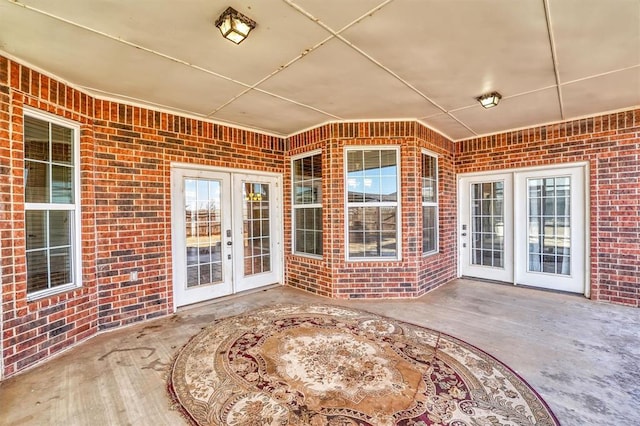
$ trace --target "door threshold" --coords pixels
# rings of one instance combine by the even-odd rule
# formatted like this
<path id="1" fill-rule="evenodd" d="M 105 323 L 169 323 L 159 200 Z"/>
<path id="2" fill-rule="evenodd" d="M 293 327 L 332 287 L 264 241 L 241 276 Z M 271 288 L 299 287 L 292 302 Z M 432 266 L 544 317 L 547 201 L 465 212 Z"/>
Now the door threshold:
<path id="1" fill-rule="evenodd" d="M 533 290 L 553 293 L 557 294 L 577 296 L 586 298 L 585 294 L 572 292 L 546 288 L 523 284 L 519 284 L 515 283 L 496 280 L 466 276 L 462 276 L 459 278 L 468 280 L 492 284 L 528 289 Z"/>
<path id="2" fill-rule="evenodd" d="M 275 288 L 284 286 L 280 283 L 275 283 L 256 288 L 250 289 L 227 295 L 202 301 L 187 305 L 181 306 L 176 309 L 176 313 L 186 311 L 204 306 L 210 305 L 216 303 L 235 299 L 236 298 L 263 291 L 266 291 Z"/>

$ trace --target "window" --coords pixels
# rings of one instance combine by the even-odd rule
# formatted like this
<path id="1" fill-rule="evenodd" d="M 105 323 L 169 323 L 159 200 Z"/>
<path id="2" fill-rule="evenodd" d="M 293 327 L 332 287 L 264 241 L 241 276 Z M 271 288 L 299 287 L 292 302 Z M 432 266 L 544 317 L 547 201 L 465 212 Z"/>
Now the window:
<path id="1" fill-rule="evenodd" d="M 438 186 L 437 156 L 422 152 L 422 170 L 421 174 L 422 178 L 422 248 L 423 254 L 435 253 L 438 249 L 438 198 L 437 194 Z"/>
<path id="2" fill-rule="evenodd" d="M 78 127 L 34 112 L 26 112 L 24 119 L 24 174 L 25 196 L 25 224 L 27 279 L 27 290 L 30 298 L 35 298 L 70 289 L 80 285 L 79 263 L 79 232 L 78 228 L 79 206 L 79 178 Z"/>
<path id="3" fill-rule="evenodd" d="M 322 195 L 322 172 L 321 153 L 317 152 L 301 158 L 294 159 L 292 163 L 293 212 L 294 244 L 293 249 L 295 253 L 317 256 L 322 256 Z"/>
<path id="4" fill-rule="evenodd" d="M 348 259 L 386 258 L 399 259 L 399 218 L 398 149 L 394 148 L 346 149 L 346 182 Z"/>

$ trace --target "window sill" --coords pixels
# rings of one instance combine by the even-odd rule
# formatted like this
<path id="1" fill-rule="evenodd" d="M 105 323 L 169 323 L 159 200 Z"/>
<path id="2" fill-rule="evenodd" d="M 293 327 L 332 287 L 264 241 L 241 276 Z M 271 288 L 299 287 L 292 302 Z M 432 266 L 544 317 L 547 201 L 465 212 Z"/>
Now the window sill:
<path id="1" fill-rule="evenodd" d="M 80 288 L 81 286 L 71 283 L 72 284 L 67 284 L 48 289 L 42 290 L 35 292 L 27 294 L 27 302 L 31 302 L 53 296 Z"/>
<path id="2" fill-rule="evenodd" d="M 317 260 L 322 260 L 323 258 L 323 256 L 321 255 L 317 255 L 299 252 L 293 252 L 292 254 L 296 256 L 312 259 Z"/>

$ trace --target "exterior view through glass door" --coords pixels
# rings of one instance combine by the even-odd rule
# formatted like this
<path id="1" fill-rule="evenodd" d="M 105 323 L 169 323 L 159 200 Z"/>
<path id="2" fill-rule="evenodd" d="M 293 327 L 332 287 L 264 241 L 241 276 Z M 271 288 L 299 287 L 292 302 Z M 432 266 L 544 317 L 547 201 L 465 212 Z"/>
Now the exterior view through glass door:
<path id="1" fill-rule="evenodd" d="M 258 175 L 240 174 L 234 174 L 233 179 L 234 194 L 238 194 L 234 201 L 234 210 L 238 216 L 234 225 L 234 239 L 239 244 L 234 243 L 234 270 L 236 271 L 235 286 L 236 291 L 242 291 L 278 282 L 281 275 L 281 266 L 280 255 L 281 251 L 280 236 L 281 223 L 280 219 L 282 215 L 277 188 L 277 181 L 272 177 Z"/>
<path id="2" fill-rule="evenodd" d="M 172 169 L 172 217 L 174 298 L 176 307 L 198 302 L 281 281 L 281 244 L 280 197 L 278 189 L 278 178 L 271 176 L 251 175 L 176 167 Z"/>
<path id="3" fill-rule="evenodd" d="M 459 180 L 460 207 L 460 261 L 461 275 L 584 294 L 586 288 L 585 275 L 586 238 L 585 221 L 584 166 L 517 171 L 508 173 L 466 176 Z"/>

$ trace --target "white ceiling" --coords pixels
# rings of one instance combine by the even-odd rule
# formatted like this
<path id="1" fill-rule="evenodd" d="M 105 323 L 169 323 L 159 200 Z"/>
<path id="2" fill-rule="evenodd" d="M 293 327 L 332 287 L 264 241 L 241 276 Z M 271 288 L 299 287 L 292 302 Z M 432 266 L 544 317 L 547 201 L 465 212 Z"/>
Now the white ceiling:
<path id="1" fill-rule="evenodd" d="M 282 136 L 330 121 L 351 120 L 416 119 L 454 140 L 640 106 L 640 0 L 155 0 L 0 0 L 0 52 L 54 75 L 98 97 L 139 104 Z M 247 40 L 238 46 L 222 38 L 213 21 L 230 5 L 259 23 Z M 495 89 L 504 97 L 498 108 L 483 110 L 474 98 Z"/>

